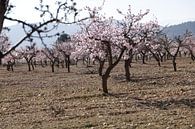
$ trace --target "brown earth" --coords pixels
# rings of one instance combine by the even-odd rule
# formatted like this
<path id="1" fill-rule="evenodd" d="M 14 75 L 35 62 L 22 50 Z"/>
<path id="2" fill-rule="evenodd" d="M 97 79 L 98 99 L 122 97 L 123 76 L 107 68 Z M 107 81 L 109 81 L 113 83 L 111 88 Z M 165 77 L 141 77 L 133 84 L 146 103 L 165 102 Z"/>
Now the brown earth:
<path id="1" fill-rule="evenodd" d="M 96 73 L 95 67 L 91 67 L 87 68 L 81 65 L 77 66 L 71 66 L 72 73 L 67 73 L 67 69 L 57 68 L 55 73 L 51 73 L 50 67 L 45 68 L 37 67 L 35 71 L 29 72 L 27 70 L 27 66 L 17 66 L 14 72 L 9 72 L 5 70 L 5 67 L 0 66 L 0 129 L 82 129 L 86 128 L 97 129 L 177 129 L 188 129 L 195 128 L 195 62 L 192 62 L 188 59 L 181 59 L 178 61 L 178 71 L 174 72 L 170 61 L 163 63 L 162 67 L 158 67 L 154 61 L 144 65 L 137 63 L 133 63 L 131 70 L 132 79 L 130 83 L 125 82 L 124 71 L 122 61 L 112 73 L 108 83 L 110 95 L 106 96 L 101 93 L 101 82 L 100 78 Z"/>

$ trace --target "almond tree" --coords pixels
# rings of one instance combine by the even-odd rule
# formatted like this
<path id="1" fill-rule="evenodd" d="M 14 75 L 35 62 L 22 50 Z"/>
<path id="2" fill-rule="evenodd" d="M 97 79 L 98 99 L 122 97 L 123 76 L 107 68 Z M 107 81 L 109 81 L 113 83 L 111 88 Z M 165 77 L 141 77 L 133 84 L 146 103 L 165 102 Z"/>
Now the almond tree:
<path id="1" fill-rule="evenodd" d="M 185 44 L 183 46 L 186 50 L 187 48 L 187 50 L 189 53 L 192 60 L 193 61 L 195 61 L 195 41 L 192 36 L 188 37 L 187 36 Z"/>
<path id="2" fill-rule="evenodd" d="M 88 42 L 87 38 L 83 39 L 85 38 L 83 38 L 85 35 L 81 33 L 76 33 L 78 34 L 74 34 L 72 37 L 73 41 L 72 39 L 72 44 L 73 50 L 72 50 L 70 58 L 74 60 L 76 63 L 77 66 L 77 62 L 80 60 L 82 60 L 86 58 L 90 58 L 91 48 L 86 44 L 87 45 L 83 45 L 83 42 Z M 95 61 L 97 59 L 91 58 Z M 98 73 L 100 73 L 99 75 L 101 76 L 101 72 Z"/>
<path id="3" fill-rule="evenodd" d="M 65 61 L 65 65 L 68 70 L 69 73 L 70 71 L 70 56 L 73 50 L 73 48 L 70 36 L 67 34 L 62 34 L 57 40 L 57 41 L 54 46 L 55 46 L 58 51 L 62 54 L 64 59 L 63 60 Z"/>
<path id="4" fill-rule="evenodd" d="M 145 23 L 141 25 L 141 30 L 140 34 L 141 38 L 142 38 L 140 43 L 143 49 L 151 53 L 154 58 L 158 63 L 158 66 L 161 66 L 160 61 L 161 61 L 160 58 L 159 51 L 163 50 L 162 49 L 161 45 L 158 41 L 157 43 L 158 39 L 157 41 L 158 33 L 159 35 L 161 31 L 160 26 L 157 21 L 152 21 Z"/>
<path id="5" fill-rule="evenodd" d="M 9 70 L 14 71 L 13 66 L 14 66 L 16 61 L 18 58 L 17 53 L 15 52 L 13 52 L 7 55 L 3 58 L 3 62 L 6 64 L 8 72 L 9 71 L 11 71 Z"/>
<path id="6" fill-rule="evenodd" d="M 133 52 L 138 43 L 140 42 L 141 38 L 139 34 L 140 34 L 140 30 L 141 30 L 140 26 L 140 22 L 143 18 L 143 17 L 149 13 L 149 10 L 143 13 L 140 11 L 141 12 L 137 14 L 133 14 L 131 8 L 131 6 L 129 6 L 129 8 L 126 14 L 119 10 L 117 10 L 119 14 L 121 14 L 123 17 L 122 21 L 118 22 L 120 27 L 121 27 L 122 31 L 122 35 L 127 42 L 128 45 L 125 46 L 127 46 L 127 50 L 126 48 L 124 58 L 125 62 L 125 66 L 124 64 L 125 70 L 126 80 L 129 81 L 130 81 L 130 71 L 129 67 L 133 57 Z"/>
<path id="7" fill-rule="evenodd" d="M 21 49 L 17 51 L 20 56 L 21 57 L 22 57 L 26 60 L 28 67 L 28 71 L 34 70 L 33 58 L 36 57 L 37 52 L 38 54 L 38 49 L 36 47 L 36 43 L 31 43 L 31 44 L 26 46 L 25 48 L 21 48 Z M 31 68 L 32 66 L 32 70 Z"/>
<path id="8" fill-rule="evenodd" d="M 62 54 L 65 62 L 65 65 L 68 70 L 69 73 L 70 71 L 70 57 L 73 47 L 72 49 L 72 44 L 69 40 L 69 42 L 65 42 L 57 43 L 55 45 L 56 49 Z"/>
<path id="9" fill-rule="evenodd" d="M 52 71 L 53 73 L 54 71 L 54 67 L 55 65 L 59 60 L 60 53 L 59 52 L 55 47 L 49 48 L 46 47 L 44 50 L 43 48 L 41 52 L 44 54 L 45 54 L 45 55 L 49 60 L 51 65 Z"/>
<path id="10" fill-rule="evenodd" d="M 42 52 L 43 50 L 42 49 L 38 49 L 38 53 L 37 53 L 35 58 L 33 58 L 37 61 L 35 62 L 41 63 L 39 64 L 43 67 L 47 66 L 47 59 L 46 55 Z"/>
<path id="11" fill-rule="evenodd" d="M 7 35 L 2 33 L 0 36 L 0 56 L 4 54 L 10 47 L 11 43 L 9 40 L 10 39 L 6 36 Z M 2 63 L 2 58 L 0 58 L 0 66 Z"/>
<path id="12" fill-rule="evenodd" d="M 111 72 L 113 69 L 119 62 L 123 55 L 123 54 L 127 47 L 126 45 L 128 45 L 121 34 L 122 34 L 122 32 L 120 28 L 114 25 L 114 21 L 113 18 L 106 19 L 106 18 L 99 15 L 98 14 L 98 13 L 93 10 L 96 14 L 90 21 L 85 24 L 81 24 L 82 31 L 80 33 L 77 38 L 79 43 L 77 45 L 75 50 L 81 49 L 78 52 L 79 54 L 81 50 L 86 52 L 81 52 L 82 53 L 88 52 L 93 60 L 98 60 L 99 62 L 99 69 L 102 81 L 102 86 L 103 92 L 107 94 L 108 93 L 107 82 Z M 109 63 L 106 66 L 105 63 Z M 103 71 L 102 69 L 104 69 L 104 73 Z"/>
<path id="13" fill-rule="evenodd" d="M 149 52 L 146 46 L 147 45 L 143 43 L 139 43 L 138 47 L 137 48 L 137 53 L 141 55 L 142 63 L 142 64 L 146 64 L 146 57 L 149 56 Z"/>
<path id="14" fill-rule="evenodd" d="M 191 32 L 190 34 L 187 30 L 186 33 L 182 35 L 175 36 L 174 39 L 167 38 L 169 37 L 166 35 L 162 36 L 160 39 L 164 46 L 164 48 L 167 52 L 172 58 L 172 62 L 174 71 L 177 71 L 176 60 L 177 57 L 181 48 L 181 47 L 185 46 L 185 44 L 190 36 L 191 36 Z"/>

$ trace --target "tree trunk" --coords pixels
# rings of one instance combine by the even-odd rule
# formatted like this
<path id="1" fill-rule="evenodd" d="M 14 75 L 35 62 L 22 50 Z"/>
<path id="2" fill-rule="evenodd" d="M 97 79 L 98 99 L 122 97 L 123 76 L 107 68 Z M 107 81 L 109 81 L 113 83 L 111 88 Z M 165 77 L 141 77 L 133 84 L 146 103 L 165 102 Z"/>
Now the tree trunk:
<path id="1" fill-rule="evenodd" d="M 123 49 L 122 50 L 117 60 L 113 63 L 109 63 L 109 65 L 105 72 L 102 76 L 102 84 L 103 92 L 107 94 L 108 94 L 107 83 L 107 81 L 112 70 L 119 62 L 125 50 L 125 48 Z M 108 62 L 112 62 L 113 61 L 109 60 Z M 110 59 L 112 58 L 108 58 Z"/>
<path id="2" fill-rule="evenodd" d="M 179 53 L 179 57 L 182 57 L 181 51 L 177 52 Z"/>
<path id="3" fill-rule="evenodd" d="M 166 62 L 167 58 L 166 57 L 166 53 L 163 57 L 164 62 Z"/>
<path id="4" fill-rule="evenodd" d="M 75 62 L 76 68 L 78 65 L 78 61 L 80 60 L 76 59 Z"/>
<path id="5" fill-rule="evenodd" d="M 47 64 L 47 60 L 44 60 L 44 61 L 45 66 L 49 65 Z"/>
<path id="6" fill-rule="evenodd" d="M 99 66 L 98 70 L 99 76 L 102 76 L 103 69 L 105 61 L 99 61 Z"/>
<path id="7" fill-rule="evenodd" d="M 68 73 L 70 73 L 70 55 L 67 55 L 67 63 Z"/>
<path id="8" fill-rule="evenodd" d="M 108 93 L 107 82 L 109 75 L 105 74 L 102 76 L 102 85 L 103 93 L 107 93 L 106 94 Z"/>
<path id="9" fill-rule="evenodd" d="M 42 67 L 44 67 L 42 59 L 40 62 Z"/>
<path id="10" fill-rule="evenodd" d="M 150 51 L 152 54 L 154 58 L 157 62 L 159 67 L 161 67 L 161 65 L 159 55 L 156 54 L 150 50 Z"/>
<path id="11" fill-rule="evenodd" d="M 159 59 L 155 60 L 158 62 L 158 66 L 161 67 L 161 64 Z"/>
<path id="12" fill-rule="evenodd" d="M 56 65 L 59 69 L 60 65 L 60 59 L 58 57 L 56 60 L 57 64 Z"/>
<path id="13" fill-rule="evenodd" d="M 176 62 L 176 57 L 173 57 L 172 60 L 173 66 L 175 73 L 177 71 Z"/>
<path id="14" fill-rule="evenodd" d="M 3 28 L 4 18 L 5 13 L 7 9 L 7 5 L 9 1 L 7 0 L 1 0 L 0 3 L 0 35 Z"/>
<path id="15" fill-rule="evenodd" d="M 125 71 L 126 81 L 128 81 L 129 83 L 130 79 L 130 72 L 129 65 L 131 60 L 129 59 L 127 60 L 125 60 L 125 66 L 124 64 L 125 68 Z"/>
<path id="16" fill-rule="evenodd" d="M 84 66 L 85 64 L 85 58 L 84 56 L 82 60 L 83 64 Z"/>
<path id="17" fill-rule="evenodd" d="M 28 63 L 28 71 L 31 71 L 31 64 L 28 60 L 27 65 Z"/>
<path id="18" fill-rule="evenodd" d="M 31 61 L 32 70 L 34 70 L 34 69 L 36 65 L 35 66 L 33 61 Z"/>
<path id="19" fill-rule="evenodd" d="M 64 59 L 61 63 L 62 68 L 66 67 L 64 66 L 65 62 L 65 61 Z"/>
<path id="20" fill-rule="evenodd" d="M 113 68 L 119 63 L 120 59 L 121 58 L 123 53 L 121 55 L 114 64 L 108 66 L 108 67 L 105 72 L 102 76 L 102 84 L 103 92 L 107 94 L 108 92 L 107 85 L 107 81 Z"/>
<path id="21" fill-rule="evenodd" d="M 10 66 L 11 71 L 15 71 L 13 69 L 14 63 L 12 62 L 11 61 Z"/>
<path id="22" fill-rule="evenodd" d="M 164 60 L 164 55 L 160 55 L 159 53 L 160 59 L 160 61 L 163 62 L 164 61 L 163 58 Z"/>
<path id="23" fill-rule="evenodd" d="M 195 61 L 195 56 L 193 55 L 191 55 L 192 62 L 193 61 Z"/>
<path id="24" fill-rule="evenodd" d="M 52 71 L 53 73 L 54 71 L 55 61 L 54 63 L 53 61 L 51 65 Z"/>
<path id="25" fill-rule="evenodd" d="M 10 71 L 10 61 L 8 61 L 7 64 L 7 71 Z"/>
<path id="26" fill-rule="evenodd" d="M 135 58 L 136 63 L 138 60 L 138 55 L 136 53 Z"/>
<path id="27" fill-rule="evenodd" d="M 4 56 L 2 52 L 0 50 L 0 65 L 2 65 L 2 60 Z"/>
<path id="28" fill-rule="evenodd" d="M 142 52 L 141 51 L 142 57 L 142 64 L 146 64 L 145 60 L 146 54 Z"/>
<path id="29" fill-rule="evenodd" d="M 2 64 L 2 58 L 0 58 L 0 67 Z"/>
<path id="30" fill-rule="evenodd" d="M 160 58 L 155 54 L 153 54 L 154 59 L 157 61 L 159 67 L 161 67 Z"/>
<path id="31" fill-rule="evenodd" d="M 34 67 L 38 66 L 37 65 L 37 61 L 35 59 L 33 62 Z"/>
<path id="32" fill-rule="evenodd" d="M 195 59 L 195 57 L 192 50 L 191 49 L 190 54 L 192 61 L 194 61 Z"/>
<path id="33" fill-rule="evenodd" d="M 170 60 L 171 59 L 171 55 L 168 53 L 167 52 L 166 59 L 166 60 Z"/>

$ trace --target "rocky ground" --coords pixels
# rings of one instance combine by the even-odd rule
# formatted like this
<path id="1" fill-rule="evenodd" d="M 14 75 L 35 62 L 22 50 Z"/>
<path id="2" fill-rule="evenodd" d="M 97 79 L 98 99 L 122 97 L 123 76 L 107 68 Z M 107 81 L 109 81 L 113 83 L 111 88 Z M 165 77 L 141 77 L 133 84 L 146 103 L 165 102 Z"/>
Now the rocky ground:
<path id="1" fill-rule="evenodd" d="M 51 68 L 47 67 L 43 68 L 39 66 L 32 72 L 27 72 L 27 66 L 16 66 L 14 72 L 7 72 L 5 67 L 0 66 L 0 129 L 83 129 L 87 128 L 96 129 L 166 129 L 190 129 L 195 128 L 194 122 L 195 118 L 195 62 L 193 62 L 188 59 L 181 59 L 177 61 L 178 65 L 178 71 L 174 72 L 170 61 L 163 63 L 161 67 L 157 66 L 156 62 L 152 61 L 144 65 L 140 63 L 133 63 L 131 70 L 131 81 L 126 83 L 124 75 L 123 62 L 122 62 L 114 69 L 108 82 L 108 86 L 110 95 L 106 96 L 102 94 L 101 87 L 101 82 L 100 78 L 96 72 L 96 66 L 86 68 L 84 65 L 75 66 L 71 66 L 71 73 L 67 73 L 67 69 L 57 68 L 56 69 L 55 73 L 51 73 Z"/>

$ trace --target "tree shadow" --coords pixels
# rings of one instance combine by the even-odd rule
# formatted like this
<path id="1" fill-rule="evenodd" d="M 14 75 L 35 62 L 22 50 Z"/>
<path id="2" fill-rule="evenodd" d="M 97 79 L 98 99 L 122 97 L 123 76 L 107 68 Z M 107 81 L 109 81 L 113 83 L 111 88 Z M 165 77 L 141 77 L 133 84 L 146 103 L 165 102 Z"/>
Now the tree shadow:
<path id="1" fill-rule="evenodd" d="M 130 81 L 131 82 L 135 83 L 146 82 L 146 81 L 151 83 L 152 84 L 157 84 L 161 85 L 161 83 L 156 81 L 158 80 L 171 78 L 169 77 L 173 77 L 171 76 L 166 75 L 164 76 L 131 76 Z M 120 83 L 127 82 L 126 79 L 125 75 L 121 74 L 117 75 L 113 75 L 112 78 Z"/>
<path id="2" fill-rule="evenodd" d="M 74 100 L 83 99 L 87 99 L 96 98 L 97 97 L 98 98 L 103 97 L 103 94 L 93 94 L 91 95 L 85 95 L 73 96 L 64 98 L 60 98 L 60 100 L 68 100 L 66 101 L 70 100 Z"/>
<path id="3" fill-rule="evenodd" d="M 137 76 L 139 77 L 133 77 L 131 78 L 131 82 L 137 82 L 150 81 L 155 80 L 162 79 L 168 76 L 163 77 L 165 76 L 154 77 L 148 76 L 139 76 L 141 77 Z"/>
<path id="4" fill-rule="evenodd" d="M 175 78 L 179 78 L 180 75 L 179 74 L 177 75 L 165 75 L 159 76 L 161 75 L 155 76 L 150 75 L 140 76 L 131 76 L 130 81 L 127 83 L 140 83 L 144 82 L 145 84 L 158 85 L 165 85 L 165 83 L 170 83 L 170 78 L 177 77 Z M 176 84 L 181 85 L 195 85 L 195 81 L 191 79 L 191 80 L 187 78 L 184 78 L 180 79 L 180 80 L 176 82 Z M 113 80 L 117 81 L 117 83 L 123 83 L 127 82 L 126 79 L 125 75 L 123 74 L 119 74 L 117 75 L 113 75 L 111 76 Z M 191 73 L 189 70 L 188 72 L 192 74 L 193 73 L 195 73 L 195 72 L 191 71 Z M 180 70 L 176 71 L 179 72 L 183 72 Z"/>
<path id="5" fill-rule="evenodd" d="M 148 107 L 152 107 L 157 108 L 163 110 L 167 110 L 170 106 L 175 105 L 173 106 L 179 107 L 186 106 L 190 108 L 195 108 L 195 99 L 191 98 L 193 99 L 183 99 L 175 100 L 177 99 L 165 100 L 150 100 L 136 99 L 138 103 L 139 107 L 140 106 L 144 105 Z"/>
<path id="6" fill-rule="evenodd" d="M 73 100 L 88 99 L 99 98 L 108 97 L 123 98 L 128 96 L 130 94 L 128 93 L 101 93 L 97 94 L 85 95 L 80 95 L 68 97 L 56 99 L 59 101 L 64 101 Z"/>

